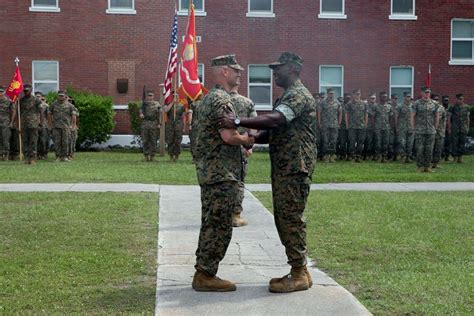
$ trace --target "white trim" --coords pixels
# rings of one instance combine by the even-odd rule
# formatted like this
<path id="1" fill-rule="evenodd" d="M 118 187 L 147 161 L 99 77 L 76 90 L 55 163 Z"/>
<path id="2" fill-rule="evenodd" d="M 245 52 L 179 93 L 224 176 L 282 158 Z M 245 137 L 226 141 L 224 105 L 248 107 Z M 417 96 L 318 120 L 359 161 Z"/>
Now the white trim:
<path id="1" fill-rule="evenodd" d="M 113 105 L 113 109 L 116 110 L 128 110 L 128 105 Z"/>
<path id="2" fill-rule="evenodd" d="M 200 83 L 203 85 L 205 85 L 205 64 L 203 63 L 198 63 L 198 77 L 199 75 L 199 69 L 202 64 L 202 81 Z"/>
<path id="3" fill-rule="evenodd" d="M 112 8 L 111 5 L 111 0 L 108 0 L 108 9 L 106 10 L 106 14 L 117 14 L 134 15 L 137 13 L 135 9 L 135 0 L 132 0 L 132 7 L 130 8 Z"/>
<path id="4" fill-rule="evenodd" d="M 54 6 L 44 6 L 36 5 L 34 4 L 34 0 L 31 0 L 31 6 L 29 7 L 29 11 L 32 12 L 59 12 L 61 11 L 59 7 L 59 0 L 56 0 L 56 5 Z"/>
<path id="5" fill-rule="evenodd" d="M 321 87 L 325 87 L 326 89 L 331 87 L 334 88 L 340 88 L 341 90 L 341 96 L 344 96 L 344 66 L 342 65 L 320 65 L 319 68 L 319 80 L 318 84 L 319 86 L 318 90 L 319 92 L 323 92 Z M 322 71 L 321 71 L 323 67 L 330 68 L 328 67 L 339 68 L 341 69 L 341 84 L 331 85 L 321 85 L 321 75 Z"/>
<path id="6" fill-rule="evenodd" d="M 32 71 L 31 75 L 32 79 L 31 81 L 33 92 L 37 92 L 35 90 L 35 84 L 42 83 L 55 83 L 56 85 L 56 91 L 60 90 L 59 89 L 59 61 L 51 60 L 33 60 L 32 63 Z M 38 62 L 56 63 L 57 66 L 56 69 L 57 70 L 56 75 L 57 80 L 56 81 L 52 80 L 36 80 L 34 79 L 35 69 L 35 63 L 40 63 Z M 47 92 L 43 91 L 41 92 L 45 93 Z"/>
<path id="7" fill-rule="evenodd" d="M 182 8 L 181 1 L 182 0 L 178 0 L 178 16 L 188 16 L 188 8 Z M 205 0 L 202 0 L 202 10 L 197 10 L 196 7 L 194 11 L 195 15 L 196 16 L 207 16 L 207 14 L 205 10 Z"/>
<path id="8" fill-rule="evenodd" d="M 417 20 L 416 11 L 416 0 L 412 0 L 413 13 L 412 14 L 408 13 L 394 13 L 393 10 L 393 1 L 395 0 L 391 0 L 391 8 L 389 18 L 391 20 Z"/>
<path id="9" fill-rule="evenodd" d="M 414 82 L 414 67 L 409 65 L 401 65 L 397 66 L 390 66 L 389 75 L 389 95 L 393 94 L 392 93 L 392 88 L 410 88 L 411 90 L 411 96 L 414 96 L 414 88 L 413 90 Z M 392 69 L 409 69 L 407 68 L 411 68 L 411 86 L 409 85 L 392 85 Z M 401 96 L 399 97 L 404 97 L 402 96 Z"/>
<path id="10" fill-rule="evenodd" d="M 341 0 L 342 2 L 342 12 L 335 12 L 337 11 L 331 12 L 323 12 L 322 9 L 322 1 L 324 1 L 325 0 L 320 0 L 320 11 L 318 15 L 318 18 L 323 19 L 347 19 L 347 15 L 345 13 L 345 0 Z"/>
<path id="11" fill-rule="evenodd" d="M 256 11 L 256 10 L 251 11 L 251 3 L 249 3 L 253 0 L 248 0 L 248 10 L 246 14 L 246 17 L 254 17 L 271 18 L 275 17 L 273 10 L 274 5 L 273 4 L 273 0 L 271 0 L 271 5 L 270 10 L 264 10 L 266 11 L 260 10 Z"/>
<path id="12" fill-rule="evenodd" d="M 453 39 L 453 26 L 455 21 L 467 21 L 473 23 L 474 23 L 474 19 L 460 18 L 452 18 L 451 21 L 450 43 L 450 59 L 448 62 L 449 65 L 468 65 L 466 66 L 474 65 L 474 37 L 470 38 L 459 38 Z M 471 59 L 453 59 L 453 42 L 455 41 L 472 41 L 472 48 L 471 55 L 472 53 Z"/>
<path id="13" fill-rule="evenodd" d="M 255 110 L 260 111 L 265 111 L 272 110 L 273 106 L 273 72 L 271 68 L 270 71 L 270 82 L 268 83 L 250 83 L 250 68 L 254 66 L 267 67 L 269 66 L 266 64 L 248 64 L 247 69 L 248 76 L 247 77 L 247 97 L 250 98 L 250 88 L 252 87 L 256 87 L 260 86 L 265 87 L 270 87 L 270 104 L 258 104 L 254 102 L 255 104 Z"/>

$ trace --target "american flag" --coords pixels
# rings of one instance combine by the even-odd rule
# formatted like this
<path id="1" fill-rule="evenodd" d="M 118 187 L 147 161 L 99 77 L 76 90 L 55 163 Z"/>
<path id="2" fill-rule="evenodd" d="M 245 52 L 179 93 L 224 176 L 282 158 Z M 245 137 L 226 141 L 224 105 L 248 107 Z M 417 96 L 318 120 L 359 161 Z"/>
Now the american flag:
<path id="1" fill-rule="evenodd" d="M 176 71 L 177 67 L 177 58 L 178 60 L 177 52 L 178 40 L 177 42 L 178 24 L 177 12 L 175 12 L 173 25 L 171 34 L 170 43 L 169 57 L 166 75 L 164 85 L 164 103 L 167 104 L 171 103 L 173 99 L 172 90 L 172 80 L 173 76 Z"/>

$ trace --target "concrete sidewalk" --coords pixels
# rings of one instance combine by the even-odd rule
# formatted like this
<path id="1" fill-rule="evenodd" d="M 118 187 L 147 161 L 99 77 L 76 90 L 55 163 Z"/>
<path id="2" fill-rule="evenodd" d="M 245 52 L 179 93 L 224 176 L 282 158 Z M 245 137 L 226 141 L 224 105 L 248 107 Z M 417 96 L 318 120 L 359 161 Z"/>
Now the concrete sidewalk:
<path id="1" fill-rule="evenodd" d="M 194 271 L 195 251 L 197 246 L 200 224 L 200 192 L 197 186 L 161 186 L 160 195 L 160 204 L 156 315 L 370 315 L 369 311 L 356 300 L 352 295 L 324 273 L 314 268 L 310 269 L 315 283 L 310 290 L 286 294 L 273 294 L 268 291 L 268 282 L 271 277 L 282 276 L 289 271 L 283 246 L 280 243 L 273 221 L 273 217 L 255 197 L 247 192 L 244 203 L 245 217 L 249 219 L 250 225 L 234 229 L 232 241 L 225 258 L 221 264 L 218 275 L 223 278 L 237 282 L 237 291 L 226 293 L 205 293 L 192 290 L 191 284 Z"/>

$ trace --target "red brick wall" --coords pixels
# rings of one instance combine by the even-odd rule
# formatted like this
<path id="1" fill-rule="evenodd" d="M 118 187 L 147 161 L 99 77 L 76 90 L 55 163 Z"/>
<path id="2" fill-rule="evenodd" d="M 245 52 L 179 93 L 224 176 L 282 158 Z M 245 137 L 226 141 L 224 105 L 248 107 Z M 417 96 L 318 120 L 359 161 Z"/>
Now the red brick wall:
<path id="1" fill-rule="evenodd" d="M 115 125 L 114 134 L 131 134 L 131 126 L 129 114 L 128 110 L 116 110 L 115 113 L 114 122 L 115 120 Z"/>
<path id="2" fill-rule="evenodd" d="M 389 90 L 389 66 L 408 65 L 415 67 L 415 94 L 425 79 L 428 64 L 432 64 L 433 88 L 436 93 L 452 95 L 464 91 L 468 103 L 474 103 L 474 66 L 449 66 L 451 18 L 474 18 L 474 1 L 462 0 L 416 0 L 416 21 L 390 21 L 390 0 L 370 1 L 346 0 L 345 8 L 347 20 L 318 20 L 319 0 L 274 0 L 275 18 L 247 18 L 247 1 L 223 0 L 207 0 L 205 4 L 207 17 L 196 16 L 197 32 L 203 39 L 198 45 L 200 63 L 205 63 L 206 87 L 213 84 L 210 72 L 210 59 L 220 54 L 235 53 L 241 65 L 267 63 L 276 60 L 282 51 L 294 51 L 305 59 L 302 81 L 314 92 L 319 88 L 319 65 L 331 64 L 344 66 L 344 90 L 347 92 L 360 87 L 363 92 Z M 21 68 L 24 80 L 31 82 L 31 60 L 58 60 L 60 69 L 60 88 L 71 87 L 112 96 L 116 104 L 126 104 L 128 100 L 140 99 L 143 85 L 157 90 L 165 75 L 170 31 L 174 6 L 172 1 L 135 0 L 136 15 L 118 15 L 106 14 L 107 0 L 85 1 L 59 1 L 61 13 L 45 13 L 29 12 L 30 0 L 4 1 L 0 10 L 0 83 L 7 85 L 14 71 L 13 59 L 17 56 L 21 57 Z M 123 96 L 117 93 L 115 83 L 118 78 L 129 78 L 129 92 Z M 124 115 L 118 112 L 116 133 L 125 132 L 127 123 L 118 121 Z M 185 31 L 187 17 L 179 17 L 180 40 Z M 247 74 L 244 72 L 241 94 L 247 95 Z M 281 89 L 275 88 L 274 97 L 281 93 Z"/>

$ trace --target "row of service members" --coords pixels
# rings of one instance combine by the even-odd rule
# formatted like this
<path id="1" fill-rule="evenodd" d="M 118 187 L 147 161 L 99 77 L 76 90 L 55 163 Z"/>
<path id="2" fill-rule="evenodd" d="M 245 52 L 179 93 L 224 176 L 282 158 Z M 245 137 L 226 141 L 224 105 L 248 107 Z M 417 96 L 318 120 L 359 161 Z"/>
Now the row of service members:
<path id="1" fill-rule="evenodd" d="M 346 94 L 342 100 L 335 99 L 333 89 L 328 89 L 326 99 L 316 94 L 317 106 L 317 115 L 316 126 L 318 137 L 318 151 L 322 160 L 328 162 L 334 162 L 338 153 L 340 159 L 351 160 L 358 162 L 367 159 L 384 162 L 390 159 L 397 160 L 401 158 L 402 162 L 410 162 L 413 156 L 417 156 L 417 166 L 425 171 L 431 171 L 431 167 L 437 168 L 443 154 L 447 159 L 451 152 L 456 162 L 464 162 L 462 157 L 465 152 L 465 144 L 470 122 L 469 108 L 464 102 L 464 97 L 461 93 L 456 95 L 456 101 L 454 105 L 449 105 L 449 96 L 443 96 L 441 105 L 437 95 L 431 95 L 430 88 L 422 87 L 420 100 L 414 101 L 409 93 L 404 93 L 404 102 L 398 105 L 395 94 L 390 101 L 386 92 L 380 92 L 378 103 L 375 94 L 371 94 L 367 100 L 362 100 L 360 90 L 355 90 L 352 95 Z M 431 135 L 427 141 L 423 135 Z"/>
<path id="2" fill-rule="evenodd" d="M 70 161 L 74 155 L 78 129 L 77 122 L 78 110 L 73 104 L 73 100 L 67 96 L 65 92 L 61 90 L 58 93 L 57 100 L 50 105 L 47 104 L 44 95 L 40 92 L 36 92 L 33 96 L 31 84 L 24 84 L 23 95 L 18 101 L 19 110 L 5 95 L 5 90 L 2 86 L 0 89 L 0 156 L 1 160 L 17 160 L 20 153 L 19 137 L 21 137 L 21 150 L 24 155 L 26 164 L 35 164 L 37 159 L 47 159 L 51 138 L 53 139 L 56 157 L 56 161 Z"/>

